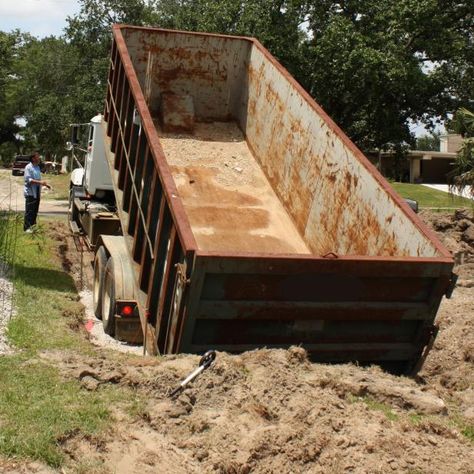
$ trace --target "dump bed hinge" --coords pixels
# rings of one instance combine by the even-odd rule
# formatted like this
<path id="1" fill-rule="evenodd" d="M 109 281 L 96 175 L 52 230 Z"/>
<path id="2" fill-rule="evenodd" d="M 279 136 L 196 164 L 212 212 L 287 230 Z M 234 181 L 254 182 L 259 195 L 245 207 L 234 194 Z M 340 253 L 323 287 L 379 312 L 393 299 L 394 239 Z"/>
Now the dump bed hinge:
<path id="1" fill-rule="evenodd" d="M 451 273 L 451 274 L 448 287 L 447 288 L 445 294 L 446 298 L 451 298 L 453 292 L 456 286 L 456 283 L 458 279 L 458 275 L 454 273 Z"/>

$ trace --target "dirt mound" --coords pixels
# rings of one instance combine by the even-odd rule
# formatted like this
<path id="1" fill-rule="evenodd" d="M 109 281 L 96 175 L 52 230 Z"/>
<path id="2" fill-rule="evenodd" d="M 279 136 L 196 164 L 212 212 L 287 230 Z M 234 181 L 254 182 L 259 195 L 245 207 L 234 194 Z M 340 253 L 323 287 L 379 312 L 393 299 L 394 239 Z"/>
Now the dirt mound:
<path id="1" fill-rule="evenodd" d="M 420 374 L 427 384 L 443 397 L 453 398 L 459 406 L 459 410 L 473 422 L 474 417 L 471 409 L 474 405 L 474 288 L 461 288 L 456 288 L 452 300 L 443 300 L 435 322 L 439 325 L 440 330 L 435 343 Z"/>
<path id="2" fill-rule="evenodd" d="M 420 212 L 420 216 L 426 224 L 434 230 L 447 249 L 451 251 L 455 259 L 456 265 L 455 270 L 459 277 L 458 286 L 474 287 L 474 211 L 467 209 L 461 209 L 453 212 L 435 212 L 424 210 Z"/>
<path id="3" fill-rule="evenodd" d="M 61 353 L 43 353 L 42 357 L 59 365 L 64 376 L 80 380 L 85 390 L 100 390 L 103 385 L 111 383 L 132 387 L 148 401 L 140 417 L 133 418 L 116 409 L 117 426 L 106 441 L 93 440 L 73 435 L 62 443 L 72 461 L 87 458 L 117 473 L 141 473 L 164 472 L 187 473 L 216 472 L 220 473 L 327 472 L 383 473 L 388 472 L 469 472 L 474 462 L 473 446 L 450 421 L 451 408 L 428 386 L 407 378 L 389 375 L 376 368 L 362 368 L 352 365 L 326 365 L 309 363 L 301 347 L 288 350 L 258 350 L 234 356 L 219 352 L 215 364 L 173 401 L 166 396 L 198 363 L 199 357 L 190 355 L 147 358 L 124 356 L 115 361 L 101 355 L 87 359 Z"/>

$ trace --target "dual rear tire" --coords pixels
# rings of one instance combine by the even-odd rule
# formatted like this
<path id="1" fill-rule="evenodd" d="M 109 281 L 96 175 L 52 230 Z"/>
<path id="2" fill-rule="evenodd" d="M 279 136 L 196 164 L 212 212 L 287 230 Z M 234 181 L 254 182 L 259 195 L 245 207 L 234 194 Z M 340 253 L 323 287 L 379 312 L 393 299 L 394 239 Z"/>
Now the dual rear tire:
<path id="1" fill-rule="evenodd" d="M 111 336 L 115 336 L 115 297 L 114 261 L 112 257 L 108 257 L 105 247 L 101 246 L 96 253 L 94 264 L 94 277 L 93 300 L 93 305 L 95 316 L 102 321 L 105 333 Z"/>

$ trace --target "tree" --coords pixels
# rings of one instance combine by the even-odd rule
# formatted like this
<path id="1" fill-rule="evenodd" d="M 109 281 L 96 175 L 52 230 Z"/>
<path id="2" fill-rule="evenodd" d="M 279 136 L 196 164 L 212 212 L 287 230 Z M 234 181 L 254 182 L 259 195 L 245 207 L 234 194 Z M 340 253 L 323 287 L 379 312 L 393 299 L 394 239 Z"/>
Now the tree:
<path id="1" fill-rule="evenodd" d="M 405 0 L 394 2 L 381 2 L 377 0 L 311 1 L 308 15 L 310 39 L 306 41 L 305 66 L 302 83 L 358 145 L 364 149 L 385 148 L 392 142 L 413 142 L 407 120 L 421 121 L 432 128 L 436 119 L 443 120 L 462 103 L 470 98 L 465 89 L 456 85 L 462 77 L 467 84 L 467 74 L 473 67 L 473 44 L 472 40 L 473 14 L 471 1 Z"/>
<path id="2" fill-rule="evenodd" d="M 75 16 L 67 18 L 66 39 L 72 47 L 76 50 L 80 65 L 75 78 L 75 100 L 73 114 L 78 122 L 85 122 L 98 113 L 103 111 L 111 42 L 111 26 L 115 23 L 122 23 L 138 25 L 149 24 L 153 18 L 152 9 L 148 2 L 143 0 L 80 0 L 81 9 Z"/>
<path id="3" fill-rule="evenodd" d="M 460 133 L 463 137 L 463 143 L 457 155 L 454 168 L 448 176 L 450 183 L 451 192 L 455 190 L 462 194 L 469 188 L 470 194 L 474 199 L 474 113 L 464 108 L 460 108 L 454 116 L 450 126 L 453 132 Z"/>
<path id="4" fill-rule="evenodd" d="M 301 47 L 306 36 L 302 28 L 307 12 L 307 2 L 302 0 L 216 0 L 212 2 L 205 0 L 157 0 L 155 13 L 157 25 L 167 28 L 229 34 L 256 37 L 293 75 L 301 75 Z"/>
<path id="5" fill-rule="evenodd" d="M 1 155 L 3 163 L 11 161 L 11 151 L 17 147 L 18 143 L 17 133 L 19 132 L 19 127 L 16 121 L 15 108 L 10 99 L 9 89 L 14 72 L 13 66 L 17 50 L 21 41 L 19 32 L 6 33 L 0 31 L 0 145 L 6 144 L 2 148 L 2 153 Z"/>
<path id="6" fill-rule="evenodd" d="M 62 70 L 73 74 L 62 74 L 61 90 L 67 90 L 67 97 L 58 104 L 45 88 L 38 89 L 37 114 L 43 123 L 48 116 L 55 120 L 54 112 L 58 106 L 64 119 L 69 116 L 76 122 L 84 122 L 103 109 L 111 41 L 110 27 L 114 22 L 182 29 L 255 36 L 272 52 L 352 139 L 364 150 L 395 148 L 415 141 L 408 124 L 409 120 L 423 122 L 429 129 L 461 106 L 471 107 L 474 94 L 474 56 L 472 0 L 402 0 L 395 2 L 380 2 L 376 0 L 348 0 L 336 2 L 323 0 L 80 0 L 81 11 L 69 19 L 64 46 L 54 45 L 60 57 L 68 57 Z M 31 126 L 43 137 L 50 132 L 41 129 L 34 116 L 30 115 Z"/>
<path id="7" fill-rule="evenodd" d="M 49 37 L 41 40 L 31 38 L 22 46 L 15 63 L 15 78 L 11 86 L 11 97 L 17 108 L 17 115 L 22 116 L 26 121 L 25 135 L 31 138 L 32 145 L 48 155 L 54 155 L 62 152 L 69 132 L 69 123 L 74 120 L 75 86 L 76 75 L 80 67 L 79 58 L 75 49 L 62 38 Z"/>
<path id="8" fill-rule="evenodd" d="M 425 151 L 440 151 L 440 138 L 441 132 L 433 132 L 433 133 L 424 135 L 416 138 L 416 144 L 415 149 Z"/>

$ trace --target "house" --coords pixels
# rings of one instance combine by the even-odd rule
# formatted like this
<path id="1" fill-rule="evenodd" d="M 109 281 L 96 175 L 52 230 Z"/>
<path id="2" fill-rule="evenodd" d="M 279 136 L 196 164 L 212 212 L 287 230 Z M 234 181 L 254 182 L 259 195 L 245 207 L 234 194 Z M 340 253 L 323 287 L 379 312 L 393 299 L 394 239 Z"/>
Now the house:
<path id="1" fill-rule="evenodd" d="M 449 134 L 440 136 L 440 151 L 423 151 L 411 150 L 408 152 L 409 166 L 409 179 L 410 183 L 416 183 L 420 182 L 424 183 L 443 184 L 447 184 L 447 174 L 452 170 L 458 152 L 462 145 L 462 139 L 461 135 L 455 134 Z"/>
<path id="2" fill-rule="evenodd" d="M 402 168 L 398 173 L 396 177 L 401 176 L 407 181 L 411 183 L 446 184 L 448 173 L 452 170 L 458 152 L 462 145 L 462 136 L 457 134 L 448 134 L 440 136 L 440 151 L 409 150 L 407 153 L 407 161 L 397 165 Z M 384 176 L 394 176 L 395 161 L 393 152 L 382 152 L 376 164 Z"/>

